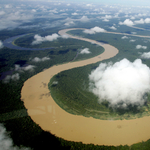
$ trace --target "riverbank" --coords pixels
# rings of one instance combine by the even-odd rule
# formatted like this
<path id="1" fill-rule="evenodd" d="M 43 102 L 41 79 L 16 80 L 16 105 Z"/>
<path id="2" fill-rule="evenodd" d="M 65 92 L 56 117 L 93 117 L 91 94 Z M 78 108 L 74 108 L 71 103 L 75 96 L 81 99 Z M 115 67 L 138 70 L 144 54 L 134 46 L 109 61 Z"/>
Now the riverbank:
<path id="1" fill-rule="evenodd" d="M 9 38 L 4 41 L 3 42 L 4 46 L 11 49 L 20 50 L 43 50 L 50 49 L 54 49 L 54 47 L 44 48 L 28 48 L 22 47 L 15 45 L 15 40 L 16 40 L 22 37 L 29 35 L 30 34 L 22 34 L 24 35 L 20 35 Z"/>
<path id="2" fill-rule="evenodd" d="M 98 62 L 115 56 L 119 51 L 114 47 L 110 45 L 106 44 L 102 44 L 96 41 L 84 38 L 75 36 L 71 36 L 67 34 L 71 38 L 79 39 L 100 45 L 106 50 L 102 54 L 90 59 L 76 62 L 72 62 L 65 64 L 60 65 L 56 65 L 36 75 L 29 79 L 25 82 L 21 92 L 22 97 L 21 98 L 24 102 L 25 107 L 28 109 L 28 113 L 35 122 L 44 130 L 50 131 L 53 134 L 66 140 L 75 141 L 80 141 L 84 143 L 91 143 L 101 145 L 131 145 L 138 142 L 145 141 L 149 139 L 150 127 L 149 128 L 150 117 L 145 117 L 137 119 L 131 120 L 119 120 L 115 121 L 111 120 L 100 120 L 92 118 L 88 118 L 81 116 L 73 115 L 68 113 L 59 107 L 55 102 L 51 96 L 48 88 L 48 84 L 51 78 L 56 74 L 62 71 Z M 65 35 L 67 31 L 72 29 L 60 30 L 58 34 Z"/>

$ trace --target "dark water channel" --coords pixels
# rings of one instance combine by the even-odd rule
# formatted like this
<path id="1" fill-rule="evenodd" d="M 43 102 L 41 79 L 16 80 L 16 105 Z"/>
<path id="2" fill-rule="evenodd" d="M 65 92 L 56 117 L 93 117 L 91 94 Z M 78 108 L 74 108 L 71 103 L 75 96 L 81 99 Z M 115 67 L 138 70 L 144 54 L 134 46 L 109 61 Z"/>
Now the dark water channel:
<path id="1" fill-rule="evenodd" d="M 52 49 L 55 47 L 43 48 L 28 48 L 20 47 L 16 45 L 13 45 L 13 42 L 17 39 L 27 35 L 29 34 L 22 34 L 24 35 L 20 35 L 9 38 L 4 41 L 3 40 L 3 45 L 8 48 L 12 49 L 21 50 L 41 50 Z"/>

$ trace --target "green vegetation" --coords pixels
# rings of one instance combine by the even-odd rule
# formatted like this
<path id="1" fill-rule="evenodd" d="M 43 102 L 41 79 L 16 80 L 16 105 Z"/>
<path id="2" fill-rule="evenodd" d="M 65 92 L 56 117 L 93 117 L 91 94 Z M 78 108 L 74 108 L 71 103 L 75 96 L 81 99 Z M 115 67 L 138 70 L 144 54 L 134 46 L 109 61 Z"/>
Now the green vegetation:
<path id="1" fill-rule="evenodd" d="M 150 98 L 148 98 L 147 102 L 141 109 L 137 109 L 137 107 L 130 106 L 130 110 L 116 109 L 115 111 L 110 108 L 108 108 L 108 104 L 107 101 L 100 104 L 98 103 L 98 99 L 93 93 L 89 91 L 89 80 L 88 76 L 91 72 L 94 69 L 98 67 L 99 63 L 95 63 L 97 64 L 93 64 L 78 68 L 75 68 L 70 70 L 64 71 L 54 76 L 51 80 L 49 84 L 49 88 L 52 96 L 58 105 L 69 113 L 77 115 L 82 115 L 88 117 L 93 117 L 97 119 L 101 119 L 105 120 L 112 119 L 116 120 L 121 119 L 119 120 L 126 119 L 132 119 L 139 118 L 145 116 L 149 116 L 150 114 Z M 126 58 L 132 61 L 139 57 L 139 53 L 138 55 L 139 50 L 135 49 L 138 41 L 139 43 L 141 39 L 142 38 L 136 38 L 135 37 L 136 41 L 135 43 L 130 43 L 129 40 L 131 39 L 121 39 L 122 35 L 116 35 L 110 34 L 108 39 L 108 35 L 106 33 L 102 33 L 94 35 L 88 35 L 81 32 L 81 30 L 73 30 L 75 31 L 70 31 L 70 33 L 75 35 L 82 36 L 96 40 L 104 43 L 108 43 L 115 46 L 116 47 L 120 50 L 118 55 L 108 60 L 102 61 L 103 62 L 111 62 L 109 61 L 115 62 L 124 58 Z M 54 81 L 57 81 L 59 83 L 57 85 L 53 84 Z M 148 61 L 143 62 L 148 64 L 148 66 L 150 65 Z"/>
<path id="2" fill-rule="evenodd" d="M 45 51 L 40 50 L 34 51 L 30 50 L 26 51 L 18 50 L 11 50 L 7 48 L 2 48 L 4 49 L 0 50 L 0 73 L 10 70 L 10 68 L 14 68 L 14 65 L 17 64 L 23 65 L 27 64 L 36 65 L 38 64 L 38 68 L 36 68 L 36 72 L 38 72 L 42 71 L 43 68 L 48 68 L 56 64 L 59 64 L 67 62 L 81 60 L 90 58 L 100 54 L 104 51 L 102 47 L 98 47 L 95 45 L 90 44 L 90 43 L 78 40 L 70 39 L 59 39 L 53 42 L 47 42 L 40 44 L 38 48 L 40 48 L 42 45 L 44 48 L 44 44 L 49 44 L 48 48 L 49 47 L 55 47 L 55 48 L 48 50 L 43 50 Z M 50 61 L 46 61 L 41 63 L 36 63 L 31 60 L 36 57 L 42 58 L 45 57 L 49 57 L 50 59 Z M 88 49 L 92 52 L 91 53 L 86 55 L 84 54 L 79 54 L 77 57 L 77 53 L 79 53 L 81 49 L 85 49 L 83 48 L 90 48 Z M 30 42 L 28 41 L 26 44 L 27 44 Z M 77 43 L 76 45 L 73 43 Z"/>
<path id="3" fill-rule="evenodd" d="M 34 40 L 33 35 L 28 35 L 14 41 L 15 45 L 17 45 L 23 47 L 38 48 L 42 48 L 53 47 L 55 48 L 50 51 L 50 53 L 53 57 L 54 56 L 61 54 L 63 55 L 69 53 L 70 53 L 70 56 L 67 57 L 70 58 L 70 61 L 75 59 L 71 56 L 73 56 L 76 58 L 75 61 L 80 60 L 87 59 L 98 55 L 102 53 L 104 50 L 103 48 L 96 45 L 91 44 L 91 43 L 79 40 L 77 40 L 69 38 L 68 39 L 58 38 L 59 39 L 52 41 L 54 42 L 44 42 L 40 44 L 35 45 L 31 45 L 32 41 Z M 79 51 L 79 54 L 81 50 L 85 48 L 89 48 L 89 49 L 91 53 L 86 55 L 80 54 L 78 56 L 77 54 Z M 75 57 L 76 55 L 77 55 L 77 57 Z M 61 60 L 60 62 L 62 62 Z M 71 51 L 73 52 L 70 52 Z"/>
<path id="4" fill-rule="evenodd" d="M 147 103 L 140 110 L 135 107 L 130 106 L 130 110 L 117 109 L 114 111 L 110 108 L 108 108 L 108 104 L 107 101 L 100 104 L 98 103 L 98 99 L 89 89 L 89 81 L 88 76 L 93 69 L 98 65 L 98 63 L 96 64 L 86 66 L 65 71 L 64 71 L 56 75 L 50 80 L 49 87 L 52 96 L 58 105 L 65 110 L 70 113 L 76 115 L 82 115 L 86 117 L 93 117 L 97 119 L 107 120 L 110 119 L 116 120 L 129 119 L 133 119 L 141 117 L 150 115 L 150 96 L 147 97 L 149 97 Z M 59 84 L 53 84 L 56 80 Z"/>
<path id="5" fill-rule="evenodd" d="M 133 146 L 101 146 L 90 144 L 84 144 L 81 142 L 74 142 L 63 140 L 65 139 L 58 138 L 51 134 L 50 132 L 44 131 L 34 122 L 32 120 L 28 114 L 26 109 L 24 106 L 23 101 L 21 101 L 21 89 L 25 81 L 32 76 L 36 74 L 44 69 L 52 66 L 52 65 L 70 61 L 76 56 L 77 50 L 82 48 L 89 47 L 86 42 L 82 42 L 82 44 L 78 44 L 77 40 L 73 40 L 74 44 L 73 43 L 69 45 L 68 39 L 67 41 L 64 41 L 64 47 L 58 47 L 62 45 L 54 45 L 58 48 L 42 51 L 24 51 L 14 50 L 6 48 L 0 49 L 0 73 L 14 69 L 14 65 L 18 64 L 22 65 L 29 64 L 37 66 L 33 72 L 28 72 L 20 73 L 20 80 L 16 81 L 10 81 L 7 85 L 0 81 L 0 103 L 1 101 L 0 110 L 0 122 L 4 124 L 7 130 L 10 131 L 10 136 L 13 138 L 14 144 L 19 146 L 22 145 L 33 148 L 34 150 L 49 149 L 53 147 L 60 149 L 65 149 L 69 150 L 78 149 L 84 149 L 89 150 L 93 149 L 112 150 L 129 150 L 127 149 L 134 150 L 149 150 L 150 144 L 150 140 L 132 145 Z M 114 40 L 115 41 L 114 46 L 119 47 L 120 53 L 114 58 L 104 62 L 114 61 L 119 60 L 125 57 L 131 60 L 136 59 L 139 55 L 135 47 L 136 44 L 141 42 L 141 38 L 137 39 L 137 43 L 131 43 L 130 46 L 128 41 L 124 41 L 119 40 L 120 36 L 115 36 L 104 34 L 102 34 L 101 38 L 98 40 L 102 40 L 108 42 L 113 45 Z M 39 33 L 39 30 L 36 29 L 28 30 L 17 29 L 12 31 L 1 31 L 0 39 L 3 40 L 16 35 L 20 35 L 26 33 Z M 46 56 L 52 58 L 48 61 L 37 63 L 31 61 L 32 58 L 37 57 L 41 58 Z M 84 80 L 80 79 L 82 86 L 76 85 L 76 89 L 77 88 L 85 87 L 85 90 L 81 89 L 85 92 L 89 93 L 89 97 L 93 95 L 87 91 L 86 81 L 84 85 Z M 84 68 L 85 72 L 81 71 L 84 75 L 92 69 L 94 69 L 98 64 L 90 65 Z M 95 109 L 88 109 L 89 114 L 84 113 L 87 117 L 91 112 L 95 114 Z M 20 111 L 20 109 L 22 114 L 18 113 L 13 119 L 10 114 Z M 66 53 L 61 54 L 61 51 L 65 51 L 68 49 L 70 50 Z M 148 66 L 150 66 L 150 62 L 143 60 Z M 85 58 L 90 56 L 87 55 L 81 55 Z M 75 68 L 76 71 L 78 71 L 82 68 Z M 96 49 L 95 45 L 92 45 L 94 50 Z M 69 77 L 66 70 L 66 72 L 62 72 L 67 74 L 67 77 Z M 94 34 L 98 38 L 99 34 Z M 99 52 L 94 54 L 95 56 L 101 52 Z M 61 74 L 60 74 L 60 80 L 62 79 Z M 81 74 L 76 77 L 80 78 Z M 48 31 L 44 34 L 48 35 Z M 33 41 L 28 41 L 29 44 Z M 122 47 L 122 44 L 127 45 Z M 97 50 L 101 49 L 99 46 Z M 86 106 L 90 107 L 87 103 Z M 54 28 L 53 31 L 57 31 Z M 87 25 L 88 29 L 90 26 Z M 79 61 L 79 57 L 77 57 L 77 58 Z M 90 25 L 93 27 L 93 24 Z M 50 30 L 49 34 L 51 34 Z M 96 96 L 95 101 L 96 103 Z M 121 42 L 126 42 L 122 43 Z"/>

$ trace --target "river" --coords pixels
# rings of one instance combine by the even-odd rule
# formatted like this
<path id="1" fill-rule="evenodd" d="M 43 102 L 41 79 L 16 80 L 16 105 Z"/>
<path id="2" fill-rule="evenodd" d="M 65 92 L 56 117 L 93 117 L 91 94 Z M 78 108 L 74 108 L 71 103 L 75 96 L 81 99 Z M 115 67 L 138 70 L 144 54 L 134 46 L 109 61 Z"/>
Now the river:
<path id="1" fill-rule="evenodd" d="M 24 104 L 28 111 L 29 116 L 33 119 L 33 121 L 39 125 L 43 130 L 49 131 L 53 134 L 66 140 L 67 140 L 89 144 L 89 143 L 101 145 L 131 145 L 138 142 L 147 141 L 150 137 L 150 127 L 149 125 L 150 121 L 150 117 L 146 117 L 130 120 L 102 120 L 96 119 L 91 117 L 89 118 L 82 116 L 70 114 L 68 113 L 57 105 L 51 96 L 50 92 L 48 88 L 48 84 L 51 78 L 56 74 L 62 71 L 98 62 L 102 61 L 102 60 L 111 58 L 115 56 L 119 52 L 118 49 L 108 44 L 103 44 L 99 42 L 89 39 L 70 35 L 65 32 L 72 30 L 75 30 L 75 28 L 72 29 L 67 29 L 59 31 L 59 35 L 66 35 L 72 38 L 87 41 L 102 46 L 105 50 L 103 53 L 95 57 L 85 60 L 58 65 L 56 65 L 32 77 L 25 82 L 23 87 L 21 91 L 21 98 Z"/>
<path id="2" fill-rule="evenodd" d="M 27 48 L 18 46 L 13 44 L 13 42 L 19 38 L 23 37 L 27 35 L 30 35 L 28 34 L 22 34 L 24 35 L 20 35 L 9 38 L 4 41 L 3 40 L 3 45 L 8 48 L 12 49 L 21 50 L 40 50 L 53 49 L 53 47 L 45 48 Z"/>

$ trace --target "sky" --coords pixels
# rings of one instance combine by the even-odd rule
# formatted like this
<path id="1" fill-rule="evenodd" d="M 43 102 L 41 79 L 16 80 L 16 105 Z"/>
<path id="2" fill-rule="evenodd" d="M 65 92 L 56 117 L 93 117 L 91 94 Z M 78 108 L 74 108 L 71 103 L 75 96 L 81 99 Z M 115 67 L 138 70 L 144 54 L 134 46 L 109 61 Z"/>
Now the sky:
<path id="1" fill-rule="evenodd" d="M 80 3 L 84 2 L 89 3 L 97 3 L 101 4 L 99 3 L 106 4 L 118 4 L 133 5 L 149 5 L 150 3 L 150 1 L 148 0 L 78 0 L 74 1 L 68 0 L 55 0 L 57 1 L 51 0 L 22 0 L 23 1 L 38 1 L 36 2 L 41 1 L 48 1 L 52 2 L 50 1 L 57 2 L 71 2 L 69 3 L 75 2 Z M 11 0 L 2 0 L 1 1 L 1 2 L 4 1 L 4 2 L 9 1 Z M 16 0 L 12 0 L 13 1 L 18 1 Z M 19 1 L 21 1 L 19 0 L 17 0 Z"/>
<path id="2" fill-rule="evenodd" d="M 76 0 L 76 2 L 81 2 L 92 3 L 96 3 L 111 4 L 118 4 L 133 5 L 146 5 L 150 4 L 150 1 L 148 0 Z M 74 1 L 68 0 L 59 0 L 61 1 L 72 2 Z M 46 0 L 48 1 L 50 0 Z"/>

